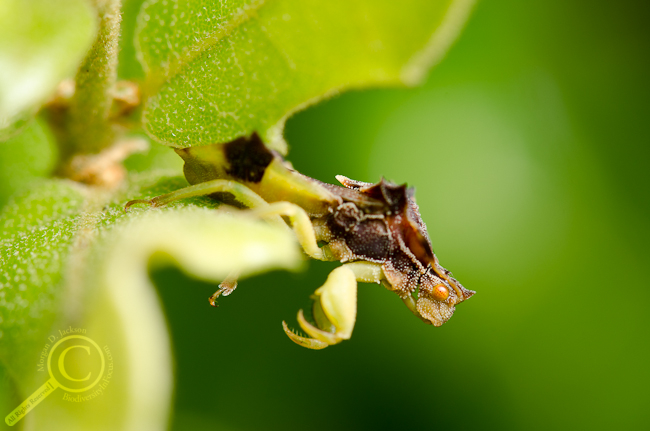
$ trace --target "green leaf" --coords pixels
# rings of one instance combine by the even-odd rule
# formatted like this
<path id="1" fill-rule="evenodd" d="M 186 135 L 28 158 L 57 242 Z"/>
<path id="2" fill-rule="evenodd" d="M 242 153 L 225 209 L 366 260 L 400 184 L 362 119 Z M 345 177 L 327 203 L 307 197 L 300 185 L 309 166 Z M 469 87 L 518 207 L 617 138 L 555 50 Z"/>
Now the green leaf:
<path id="1" fill-rule="evenodd" d="M 39 345 L 43 344 L 50 327 L 54 322 L 62 293 L 62 279 L 69 250 L 72 245 L 79 215 L 83 211 L 84 197 L 80 189 L 65 181 L 48 181 L 5 207 L 0 215 L 0 340 L 0 358 L 15 376 L 27 376 L 33 367 L 33 361 L 38 358 Z"/>
<path id="2" fill-rule="evenodd" d="M 219 2 L 208 5 L 196 0 L 182 3 L 151 1 L 142 6 L 136 33 L 136 47 L 147 76 L 147 90 L 151 96 L 146 103 L 143 117 L 146 128 L 155 139 L 174 147 L 196 146 L 228 141 L 256 130 L 277 150 L 286 151 L 282 135 L 283 123 L 289 115 L 309 104 L 343 90 L 373 86 L 414 85 L 420 81 L 429 67 L 442 56 L 462 26 L 472 4 L 472 0 L 382 0 L 332 1 L 322 2 L 299 0 Z"/>
<path id="3" fill-rule="evenodd" d="M 217 282 L 222 280 L 236 267 L 243 277 L 276 268 L 295 269 L 302 263 L 301 252 L 291 231 L 251 218 L 215 209 L 216 203 L 207 199 L 194 200 L 204 207 L 198 207 L 190 202 L 175 203 L 160 209 L 134 209 L 125 214 L 124 202 L 135 197 L 151 197 L 177 189 L 188 183 L 182 178 L 158 174 L 134 174 L 126 186 L 109 194 L 65 180 L 47 180 L 11 201 L 0 214 L 0 367 L 9 376 L 19 392 L 14 398 L 24 399 L 48 380 L 47 370 L 37 369 L 42 353 L 47 351 L 66 328 L 80 328 L 102 347 L 108 346 L 115 364 L 109 387 L 100 394 L 102 402 L 73 403 L 64 399 L 62 388 L 58 396 L 50 396 L 23 418 L 29 429 L 165 429 L 171 397 L 172 371 L 170 345 L 165 322 L 155 291 L 148 277 L 148 266 L 173 263 L 194 276 Z M 68 369 L 70 375 L 84 375 L 88 367 L 83 356 Z"/>
<path id="4" fill-rule="evenodd" d="M 95 22 L 93 14 L 87 2 L 82 0 L 3 0 L 0 4 L 0 129 L 10 125 L 22 116 L 33 113 L 46 98 L 53 93 L 58 83 L 65 78 L 71 76 L 92 42 L 95 29 Z"/>
<path id="5" fill-rule="evenodd" d="M 57 147 L 45 123 L 38 118 L 29 122 L 18 134 L 3 142 L 0 141 L 0 208 L 5 204 L 11 195 L 30 186 L 33 181 L 50 175 L 57 160 Z"/>

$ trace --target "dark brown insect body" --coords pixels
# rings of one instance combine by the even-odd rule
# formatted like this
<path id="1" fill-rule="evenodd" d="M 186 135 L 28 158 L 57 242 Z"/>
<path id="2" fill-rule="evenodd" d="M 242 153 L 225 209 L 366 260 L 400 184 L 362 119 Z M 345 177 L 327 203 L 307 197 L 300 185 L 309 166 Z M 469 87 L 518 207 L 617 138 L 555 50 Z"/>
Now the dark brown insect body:
<path id="1" fill-rule="evenodd" d="M 472 296 L 475 292 L 466 289 L 452 277 L 450 272 L 440 265 L 434 253 L 425 225 L 420 216 L 418 207 L 412 195 L 412 189 L 407 189 L 405 185 L 398 186 L 383 180 L 376 184 L 359 182 L 338 175 L 338 180 L 348 188 L 324 185 L 339 196 L 343 201 L 326 220 L 333 237 L 329 244 L 337 259 L 343 262 L 359 260 L 381 263 L 388 287 L 404 299 L 417 291 L 417 312 L 427 321 L 439 327 L 452 316 L 455 305 Z"/>

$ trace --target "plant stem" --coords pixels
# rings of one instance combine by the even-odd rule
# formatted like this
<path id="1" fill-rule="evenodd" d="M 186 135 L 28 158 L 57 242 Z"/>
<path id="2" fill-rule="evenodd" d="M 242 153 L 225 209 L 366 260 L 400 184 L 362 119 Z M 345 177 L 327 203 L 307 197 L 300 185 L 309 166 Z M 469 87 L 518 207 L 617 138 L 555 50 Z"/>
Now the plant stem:
<path id="1" fill-rule="evenodd" d="M 76 84 L 75 96 L 72 98 L 67 120 L 68 137 L 63 155 L 64 159 L 68 159 L 77 154 L 97 153 L 112 144 L 114 139 L 114 131 L 109 121 L 109 117 L 112 101 L 112 91 L 116 81 L 117 69 L 118 43 L 120 32 L 121 12 L 121 0 L 92 0 L 95 5 L 99 21 L 99 29 L 97 37 L 91 49 L 79 69 L 75 78 Z"/>

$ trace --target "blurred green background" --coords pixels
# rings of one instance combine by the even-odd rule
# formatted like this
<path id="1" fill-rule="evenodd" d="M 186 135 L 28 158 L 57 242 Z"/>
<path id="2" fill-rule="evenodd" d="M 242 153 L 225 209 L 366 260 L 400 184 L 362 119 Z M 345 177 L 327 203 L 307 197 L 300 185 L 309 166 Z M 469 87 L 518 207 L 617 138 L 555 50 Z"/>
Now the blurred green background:
<path id="1" fill-rule="evenodd" d="M 650 146 L 648 119 L 650 48 L 647 1 L 480 1 L 462 36 L 421 88 L 348 93 L 296 115 L 287 123 L 286 136 L 291 148 L 289 158 L 300 172 L 333 183 L 335 173 L 370 182 L 384 177 L 416 186 L 416 196 L 441 263 L 477 295 L 459 306 L 453 318 L 441 328 L 426 326 L 412 315 L 395 295 L 374 285 L 360 285 L 358 320 L 351 340 L 317 353 L 297 347 L 286 338 L 279 323 L 285 318 L 295 327 L 295 311 L 309 305 L 308 295 L 324 281 L 332 265 L 311 261 L 303 274 L 274 273 L 242 281 L 238 290 L 215 310 L 205 300 L 216 287 L 192 280 L 173 269 L 156 270 L 154 274 L 167 315 L 174 345 L 177 383 L 172 429 L 280 430 L 383 429 L 647 429 L 650 425 L 650 337 L 648 259 L 650 200 L 648 173 Z"/>

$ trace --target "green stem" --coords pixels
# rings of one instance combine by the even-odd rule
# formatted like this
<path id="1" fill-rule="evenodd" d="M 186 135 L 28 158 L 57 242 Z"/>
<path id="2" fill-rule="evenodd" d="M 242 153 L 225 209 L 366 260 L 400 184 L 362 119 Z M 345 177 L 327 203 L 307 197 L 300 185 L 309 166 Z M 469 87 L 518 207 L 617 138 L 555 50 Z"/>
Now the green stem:
<path id="1" fill-rule="evenodd" d="M 114 131 L 109 121 L 109 117 L 112 101 L 112 91 L 116 81 L 117 71 L 118 42 L 120 33 L 121 11 L 121 0 L 92 0 L 95 5 L 99 20 L 99 29 L 97 37 L 92 47 L 77 73 L 75 94 L 71 102 L 68 118 L 68 137 L 64 157 L 68 158 L 76 154 L 96 153 L 112 144 L 114 137 Z"/>

